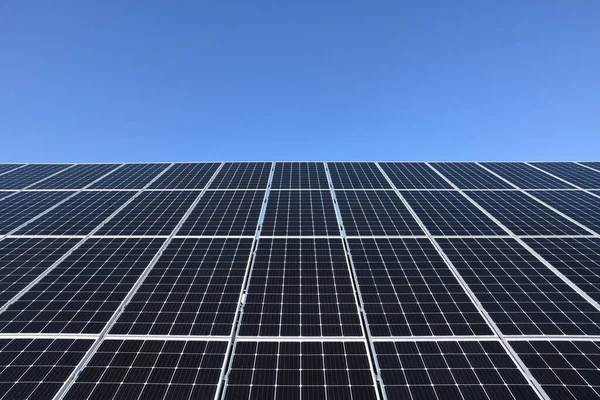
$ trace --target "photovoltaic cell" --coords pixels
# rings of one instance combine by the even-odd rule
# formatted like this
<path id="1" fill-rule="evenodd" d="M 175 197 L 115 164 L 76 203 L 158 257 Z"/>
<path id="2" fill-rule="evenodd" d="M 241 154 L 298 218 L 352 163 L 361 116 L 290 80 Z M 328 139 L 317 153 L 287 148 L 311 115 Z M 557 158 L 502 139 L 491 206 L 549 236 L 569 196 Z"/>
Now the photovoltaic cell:
<path id="1" fill-rule="evenodd" d="M 106 177 L 93 184 L 90 188 L 95 189 L 141 189 L 171 164 L 164 163 L 155 163 L 153 164 L 141 163 L 139 164 L 126 164 Z"/>
<path id="2" fill-rule="evenodd" d="M 63 399 L 72 400 L 160 399 L 214 399 L 224 361 L 227 342 L 143 340 L 104 340 L 88 364 L 78 376 L 76 381 Z"/>
<path id="3" fill-rule="evenodd" d="M 377 399 L 376 391 L 366 349 L 363 342 L 237 342 L 232 365 L 224 395 L 225 400 L 260 399 L 288 399 L 292 400 L 335 399 L 355 399 L 366 400 Z"/>
<path id="4" fill-rule="evenodd" d="M 486 162 L 481 164 L 509 181 L 518 187 L 524 189 L 573 189 L 573 186 L 557 179 L 524 163 L 512 162 Z"/>
<path id="5" fill-rule="evenodd" d="M 159 249 L 163 242 L 163 239 L 148 239 L 89 239 L 22 296 L 0 315 L 0 333 L 100 333 L 120 304 Z"/>
<path id="6" fill-rule="evenodd" d="M 600 171 L 600 162 L 583 162 L 579 164 L 582 164 L 591 168 L 595 169 L 596 171 Z"/>
<path id="7" fill-rule="evenodd" d="M 600 343 L 592 341 L 565 341 L 511 341 L 511 345 L 532 374 L 551 399 L 569 399 L 573 400 L 584 399 L 600 399 Z"/>
<path id="8" fill-rule="evenodd" d="M 154 189 L 203 189 L 207 184 L 218 168 L 220 163 L 176 163 L 148 187 Z"/>
<path id="9" fill-rule="evenodd" d="M 516 235 L 588 235 L 589 232 L 570 221 L 546 206 L 542 204 L 523 193 L 518 191 L 478 191 L 469 191 L 465 193 Z"/>
<path id="10" fill-rule="evenodd" d="M 444 335 L 491 335 L 492 331 L 441 257 L 428 239 L 348 239 L 350 251 L 371 333 L 374 336 L 421 336 Z"/>
<path id="11" fill-rule="evenodd" d="M 528 400 L 538 398 L 537 394 L 509 355 L 498 341 L 427 341 L 425 342 L 375 342 L 375 348 L 385 390 L 389 400 L 412 399 L 503 399 Z"/>
<path id="12" fill-rule="evenodd" d="M 272 184 L 272 188 L 277 189 L 328 189 L 329 186 L 323 162 L 276 162 Z"/>
<path id="13" fill-rule="evenodd" d="M 248 288 L 239 334 L 243 336 L 362 336 L 362 331 L 358 310 L 344 248 L 341 239 L 267 239 L 263 238 L 259 240 Z"/>
<path id="14" fill-rule="evenodd" d="M 85 191 L 79 193 L 44 215 L 21 228 L 16 233 L 22 235 L 84 235 L 90 233 L 103 221 L 134 195 L 135 192 L 119 191 Z"/>
<path id="15" fill-rule="evenodd" d="M 171 234 L 199 194 L 197 191 L 150 191 L 143 192 L 117 214 L 108 221 L 97 233 L 99 235 L 167 235 Z"/>
<path id="16" fill-rule="evenodd" d="M 292 235 L 311 236 L 318 235 L 339 236 L 340 232 L 331 192 L 326 190 L 320 191 L 271 191 L 268 200 L 261 235 L 272 236 Z"/>
<path id="17" fill-rule="evenodd" d="M 513 239 L 479 239 L 437 239 L 438 243 L 501 331 L 504 335 L 600 335 L 600 312 L 576 292 L 535 257 Z"/>
<path id="18" fill-rule="evenodd" d="M 460 189 L 509 189 L 513 187 L 503 181 L 478 165 L 473 163 L 430 163 L 434 168 L 440 172 L 455 185 Z"/>
<path id="19" fill-rule="evenodd" d="M 337 191 L 336 194 L 341 216 L 346 234 L 350 236 L 395 235 L 424 235 L 417 222 L 394 191 Z"/>
<path id="20" fill-rule="evenodd" d="M 106 174 L 110 171 L 115 169 L 121 164 L 79 164 L 32 186 L 33 189 L 81 189 Z"/>
<path id="21" fill-rule="evenodd" d="M 0 388 L 2 388 L 0 399 L 5 400 L 27 399 L 50 400 L 55 396 L 92 344 L 94 340 L 54 339 L 0 339 Z"/>
<path id="22" fill-rule="evenodd" d="M 262 162 L 255 162 L 253 163 L 225 163 L 209 187 L 212 189 L 266 189 L 272 165 L 272 163 Z"/>
<path id="23" fill-rule="evenodd" d="M 525 238 L 523 241 L 587 294 L 595 300 L 600 302 L 600 239 L 596 238 Z"/>
<path id="24" fill-rule="evenodd" d="M 403 162 L 387 162 L 379 164 L 397 189 L 452 189 L 452 186 L 449 184 L 438 174 L 425 163 Z"/>
<path id="25" fill-rule="evenodd" d="M 561 162 L 537 163 L 531 163 L 531 164 L 584 189 L 600 189 L 600 173 L 576 164 L 567 162 Z"/>
<path id="26" fill-rule="evenodd" d="M 0 174 L 3 174 L 10 171 L 20 167 L 24 165 L 25 164 L 0 164 Z"/>
<path id="27" fill-rule="evenodd" d="M 507 233 L 457 191 L 403 191 L 402 195 L 432 235 L 500 235 Z"/>
<path id="28" fill-rule="evenodd" d="M 600 233 L 600 198 L 594 196 L 582 191 L 533 191 L 533 195 L 571 218 L 597 233 Z"/>
<path id="29" fill-rule="evenodd" d="M 111 331 L 112 334 L 198 335 L 231 335 L 236 311 L 240 296 L 243 280 L 248 265 L 253 239 L 180 239 L 176 238 L 170 243 L 123 312 Z"/>
<path id="30" fill-rule="evenodd" d="M 55 262 L 68 252 L 78 241 L 77 239 L 47 238 L 8 238 L 0 241 L 0 307 L 3 306 Z"/>
<path id="31" fill-rule="evenodd" d="M 241 235 L 254 236 L 256 231 L 265 195 L 265 190 L 218 191 L 206 191 L 183 224 L 177 235 Z"/>
<path id="32" fill-rule="evenodd" d="M 337 189 L 391 189 L 391 187 L 381 172 L 377 167 L 375 163 L 363 162 L 328 162 L 327 165 L 331 176 L 333 187 Z"/>
<path id="33" fill-rule="evenodd" d="M 65 169 L 72 164 L 31 164 L 24 167 L 0 176 L 0 189 L 22 189 L 31 185 L 36 182 L 48 177 L 53 174 Z"/>
<path id="34" fill-rule="evenodd" d="M 45 192 L 42 191 L 38 192 L 21 192 L 0 201 L 0 234 L 6 234 L 17 228 L 21 225 L 73 194 L 73 192 Z"/>

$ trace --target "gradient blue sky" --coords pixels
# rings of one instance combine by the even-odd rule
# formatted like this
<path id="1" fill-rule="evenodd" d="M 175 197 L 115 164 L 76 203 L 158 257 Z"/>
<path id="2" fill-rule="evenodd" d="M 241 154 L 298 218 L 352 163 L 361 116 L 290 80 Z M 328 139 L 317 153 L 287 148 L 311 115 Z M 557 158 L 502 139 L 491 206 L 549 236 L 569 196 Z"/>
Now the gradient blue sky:
<path id="1" fill-rule="evenodd" d="M 600 1 L 361 1 L 242 1 L 41 1 L 9 0 L 0 2 L 0 161 L 60 162 L 131 161 L 279 160 L 600 160 Z"/>

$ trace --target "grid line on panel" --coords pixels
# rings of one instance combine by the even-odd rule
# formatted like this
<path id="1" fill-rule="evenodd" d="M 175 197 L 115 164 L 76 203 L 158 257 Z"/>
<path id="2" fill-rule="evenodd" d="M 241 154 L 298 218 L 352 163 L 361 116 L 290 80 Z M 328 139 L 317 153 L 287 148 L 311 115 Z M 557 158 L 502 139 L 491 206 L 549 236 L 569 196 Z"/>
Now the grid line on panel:
<path id="1" fill-rule="evenodd" d="M 330 177 L 330 181 L 333 188 L 338 189 L 391 189 L 390 185 L 385 179 L 374 163 L 364 162 L 326 162 L 327 168 Z"/>
<path id="2" fill-rule="evenodd" d="M 582 189 L 600 189 L 600 172 L 587 168 L 584 166 L 569 162 L 547 162 L 545 163 L 535 162 L 528 164 L 556 177 L 560 178 Z"/>
<path id="3" fill-rule="evenodd" d="M 272 189 L 328 189 L 329 186 L 323 163 L 317 162 L 277 162 L 275 165 L 275 170 L 273 178 Z"/>
<path id="4" fill-rule="evenodd" d="M 230 163 L 225 163 L 218 174 L 211 183 L 209 189 L 263 189 L 267 187 L 270 178 L 272 167 L 272 163 L 262 162 L 234 162 Z"/>
<path id="5" fill-rule="evenodd" d="M 27 188 L 33 189 L 81 189 L 89 186 L 99 180 L 123 167 L 124 164 L 77 164 L 71 168 L 64 170 L 60 173 L 47 178 Z"/>
<path id="6" fill-rule="evenodd" d="M 394 186 L 398 189 L 451 189 L 452 187 L 443 179 L 434 172 L 426 163 L 406 162 L 382 162 L 378 164 L 388 177 Z"/>
<path id="7" fill-rule="evenodd" d="M 0 189 L 23 189 L 31 186 L 36 183 L 44 180 L 67 169 L 74 167 L 75 164 L 29 164 L 24 167 L 14 170 L 9 173 L 0 176 Z"/>
<path id="8" fill-rule="evenodd" d="M 364 342 L 243 342 L 237 341 L 228 380 L 222 399 L 305 399 L 379 399 Z"/>
<path id="9" fill-rule="evenodd" d="M 575 186 L 555 178 L 525 163 L 482 162 L 477 164 L 520 189 L 573 189 Z"/>
<path id="10" fill-rule="evenodd" d="M 254 236 L 259 219 L 265 196 L 265 190 L 215 191 L 208 190 L 204 195 L 188 217 L 179 231 L 179 235 L 194 236 L 222 235 L 231 236 L 235 235 Z"/>
<path id="11" fill-rule="evenodd" d="M 92 189 L 143 189 L 148 183 L 154 179 L 160 174 L 173 165 L 172 163 L 157 163 L 153 164 L 149 163 L 143 163 L 139 164 L 125 164 L 120 168 L 108 176 L 89 186 Z"/>
<path id="12" fill-rule="evenodd" d="M 404 235 L 422 235 L 423 233 L 416 220 L 398 197 L 394 191 L 346 191 L 336 192 L 336 198 L 345 232 L 349 236 Z"/>
<path id="13" fill-rule="evenodd" d="M 531 191 L 530 193 L 536 198 L 554 208 L 584 226 L 597 235 L 600 234 L 600 198 L 586 191 L 577 190 L 575 191 Z"/>
<path id="14" fill-rule="evenodd" d="M 435 170 L 443 176 L 456 187 L 460 189 L 510 189 L 513 187 L 497 177 L 477 164 L 473 163 L 436 163 L 427 163 L 431 168 Z"/>
<path id="15" fill-rule="evenodd" d="M 294 191 L 278 191 L 270 191 L 267 207 L 261 229 L 261 235 L 274 236 L 340 236 L 334 207 L 331 201 L 329 190 L 310 191 L 306 190 Z"/>

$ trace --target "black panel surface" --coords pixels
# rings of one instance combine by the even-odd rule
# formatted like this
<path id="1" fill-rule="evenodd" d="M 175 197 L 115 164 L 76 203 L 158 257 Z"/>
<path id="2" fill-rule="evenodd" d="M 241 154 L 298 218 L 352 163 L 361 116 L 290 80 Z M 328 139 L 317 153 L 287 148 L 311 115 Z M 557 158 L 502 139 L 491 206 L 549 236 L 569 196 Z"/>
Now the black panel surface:
<path id="1" fill-rule="evenodd" d="M 371 333 L 375 336 L 421 336 L 444 335 L 490 335 L 492 332 L 475 306 L 434 247 L 428 239 L 349 239 L 350 250 Z"/>
<path id="2" fill-rule="evenodd" d="M 503 229 L 457 191 L 403 191 L 402 195 L 432 235 L 501 235 L 506 233 Z"/>
<path id="3" fill-rule="evenodd" d="M 532 194 L 549 205 L 590 229 L 596 233 L 600 234 L 600 198 L 582 191 L 533 191 Z"/>
<path id="4" fill-rule="evenodd" d="M 368 236 L 375 235 L 424 235 L 417 222 L 394 191 L 336 191 L 336 197 L 338 201 L 341 216 L 346 234 L 350 236 L 364 235 Z"/>
<path id="5" fill-rule="evenodd" d="M 259 342 L 238 342 L 235 349 L 232 367 L 225 390 L 225 400 L 254 399 L 315 400 L 328 399 L 338 399 L 373 400 L 377 398 L 365 345 L 361 342 Z"/>
<path id="6" fill-rule="evenodd" d="M 397 189 L 452 189 L 451 185 L 425 163 L 398 162 L 398 163 L 387 162 L 379 164 Z"/>
<path id="7" fill-rule="evenodd" d="M 259 242 L 247 292 L 247 296 L 240 328 L 240 336 L 361 336 L 362 331 L 347 260 L 341 239 L 268 239 L 262 238 Z"/>
<path id="8" fill-rule="evenodd" d="M 524 163 L 510 162 L 487 162 L 481 164 L 509 181 L 518 187 L 524 189 L 573 189 L 574 186 L 555 178 Z"/>
<path id="9" fill-rule="evenodd" d="M 207 184 L 218 168 L 220 163 L 176 163 L 158 179 L 148 187 L 152 189 L 203 189 Z"/>
<path id="10" fill-rule="evenodd" d="M 272 185 L 272 189 L 328 189 L 329 186 L 323 162 L 277 162 L 275 166 Z"/>
<path id="11" fill-rule="evenodd" d="M 541 262 L 513 239 L 438 239 L 439 244 L 495 323 L 504 335 L 565 335 L 600 334 L 600 312 Z"/>
<path id="12" fill-rule="evenodd" d="M 172 233 L 185 214 L 199 194 L 197 191 L 148 191 L 142 193 L 117 214 L 108 221 L 97 233 L 99 235 L 168 235 Z"/>
<path id="13" fill-rule="evenodd" d="M 460 189 L 510 189 L 512 186 L 495 176 L 478 165 L 474 163 L 430 163 L 434 168 L 440 172 L 455 185 Z"/>
<path id="14" fill-rule="evenodd" d="M 377 167 L 375 163 L 361 162 L 328 162 L 327 164 L 331 176 L 333 187 L 337 189 L 391 189 L 390 185 Z"/>
<path id="15" fill-rule="evenodd" d="M 53 399 L 93 343 L 93 340 L 54 339 L 0 339 L 0 386 L 2 390 L 0 397 L 4 400 L 15 400 L 24 399 L 47 400 Z"/>
<path id="16" fill-rule="evenodd" d="M 248 265 L 253 239 L 174 239 L 167 247 L 114 326 L 110 333 L 117 334 L 202 335 L 231 335 L 234 317 L 239 302 L 243 279 Z"/>
<path id="17" fill-rule="evenodd" d="M 81 189 L 111 171 L 117 168 L 122 164 L 79 164 L 32 186 L 35 189 Z"/>
<path id="18" fill-rule="evenodd" d="M 306 236 L 322 235 L 327 236 L 339 236 L 340 232 L 331 192 L 327 190 L 310 191 L 306 190 L 296 191 L 274 191 L 270 192 L 265 213 L 261 235 L 274 235 L 283 236 L 287 235 Z"/>
<path id="19" fill-rule="evenodd" d="M 163 242 L 163 239 L 89 239 L 62 262 L 0 315 L 0 333 L 100 333 L 120 304 L 159 249 Z"/>
<path id="20" fill-rule="evenodd" d="M 27 235 L 83 235 L 88 234 L 133 196 L 135 192 L 121 191 L 83 191 L 74 196 L 39 218 L 29 223 L 17 231 L 16 234 Z"/>
<path id="21" fill-rule="evenodd" d="M 0 234 L 6 234 L 52 207 L 74 193 L 72 192 L 64 191 L 62 192 L 51 192 L 41 191 L 39 192 L 21 192 L 0 201 Z"/>
<path id="22" fill-rule="evenodd" d="M 216 392 L 227 346 L 227 342 L 140 340 L 105 340 L 80 374 L 64 398 L 70 400 L 162 399 L 185 399 L 213 400 Z"/>
<path id="23" fill-rule="evenodd" d="M 467 195 L 475 201 L 516 235 L 586 235 L 590 233 L 541 203 L 521 192 L 517 191 L 467 191 Z"/>
<path id="24" fill-rule="evenodd" d="M 266 189 L 272 165 L 272 163 L 226 163 L 221 169 L 210 186 L 211 189 Z"/>
<path id="25" fill-rule="evenodd" d="M 169 164 L 163 163 L 150 164 L 142 163 L 137 164 L 127 164 L 90 186 L 93 189 L 141 189 L 151 181 L 170 165 Z"/>
<path id="26" fill-rule="evenodd" d="M 3 174 L 20 167 L 24 165 L 25 164 L 0 164 L 0 174 Z"/>
<path id="27" fill-rule="evenodd" d="M 563 162 L 556 162 L 554 163 L 533 163 L 531 164 L 546 171 L 583 189 L 600 189 L 600 172 L 573 163 Z"/>
<path id="28" fill-rule="evenodd" d="M 479 399 L 500 400 L 504 399 L 521 400 L 537 399 L 538 396 L 525 377 L 500 343 L 496 341 L 429 341 L 425 342 L 375 342 L 375 349 L 381 371 L 385 391 L 389 400 L 418 399 Z"/>
<path id="29" fill-rule="evenodd" d="M 31 164 L 0 176 L 0 189 L 22 189 L 31 185 L 37 182 L 69 167 L 72 164 Z"/>
<path id="30" fill-rule="evenodd" d="M 208 190 L 203 195 L 179 230 L 177 235 L 243 235 L 254 236 L 256 231 L 265 195 L 265 190 L 216 191 Z"/>
<path id="31" fill-rule="evenodd" d="M 35 238 L 8 238 L 0 241 L 0 307 L 16 295 L 40 275 L 56 261 L 68 252 L 78 241 L 77 239 L 47 238 L 45 239 Z"/>

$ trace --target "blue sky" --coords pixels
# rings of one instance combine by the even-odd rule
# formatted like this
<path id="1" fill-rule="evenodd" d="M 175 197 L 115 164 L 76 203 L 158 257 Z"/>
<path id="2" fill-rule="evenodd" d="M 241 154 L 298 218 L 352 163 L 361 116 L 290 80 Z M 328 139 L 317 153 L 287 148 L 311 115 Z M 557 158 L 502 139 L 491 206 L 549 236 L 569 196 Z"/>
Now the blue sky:
<path id="1" fill-rule="evenodd" d="M 600 160 L 600 1 L 425 1 L 421 2 L 263 1 L 226 2 L 208 1 L 34 1 L 12 0 L 0 2 L 0 162 L 265 160 Z"/>

